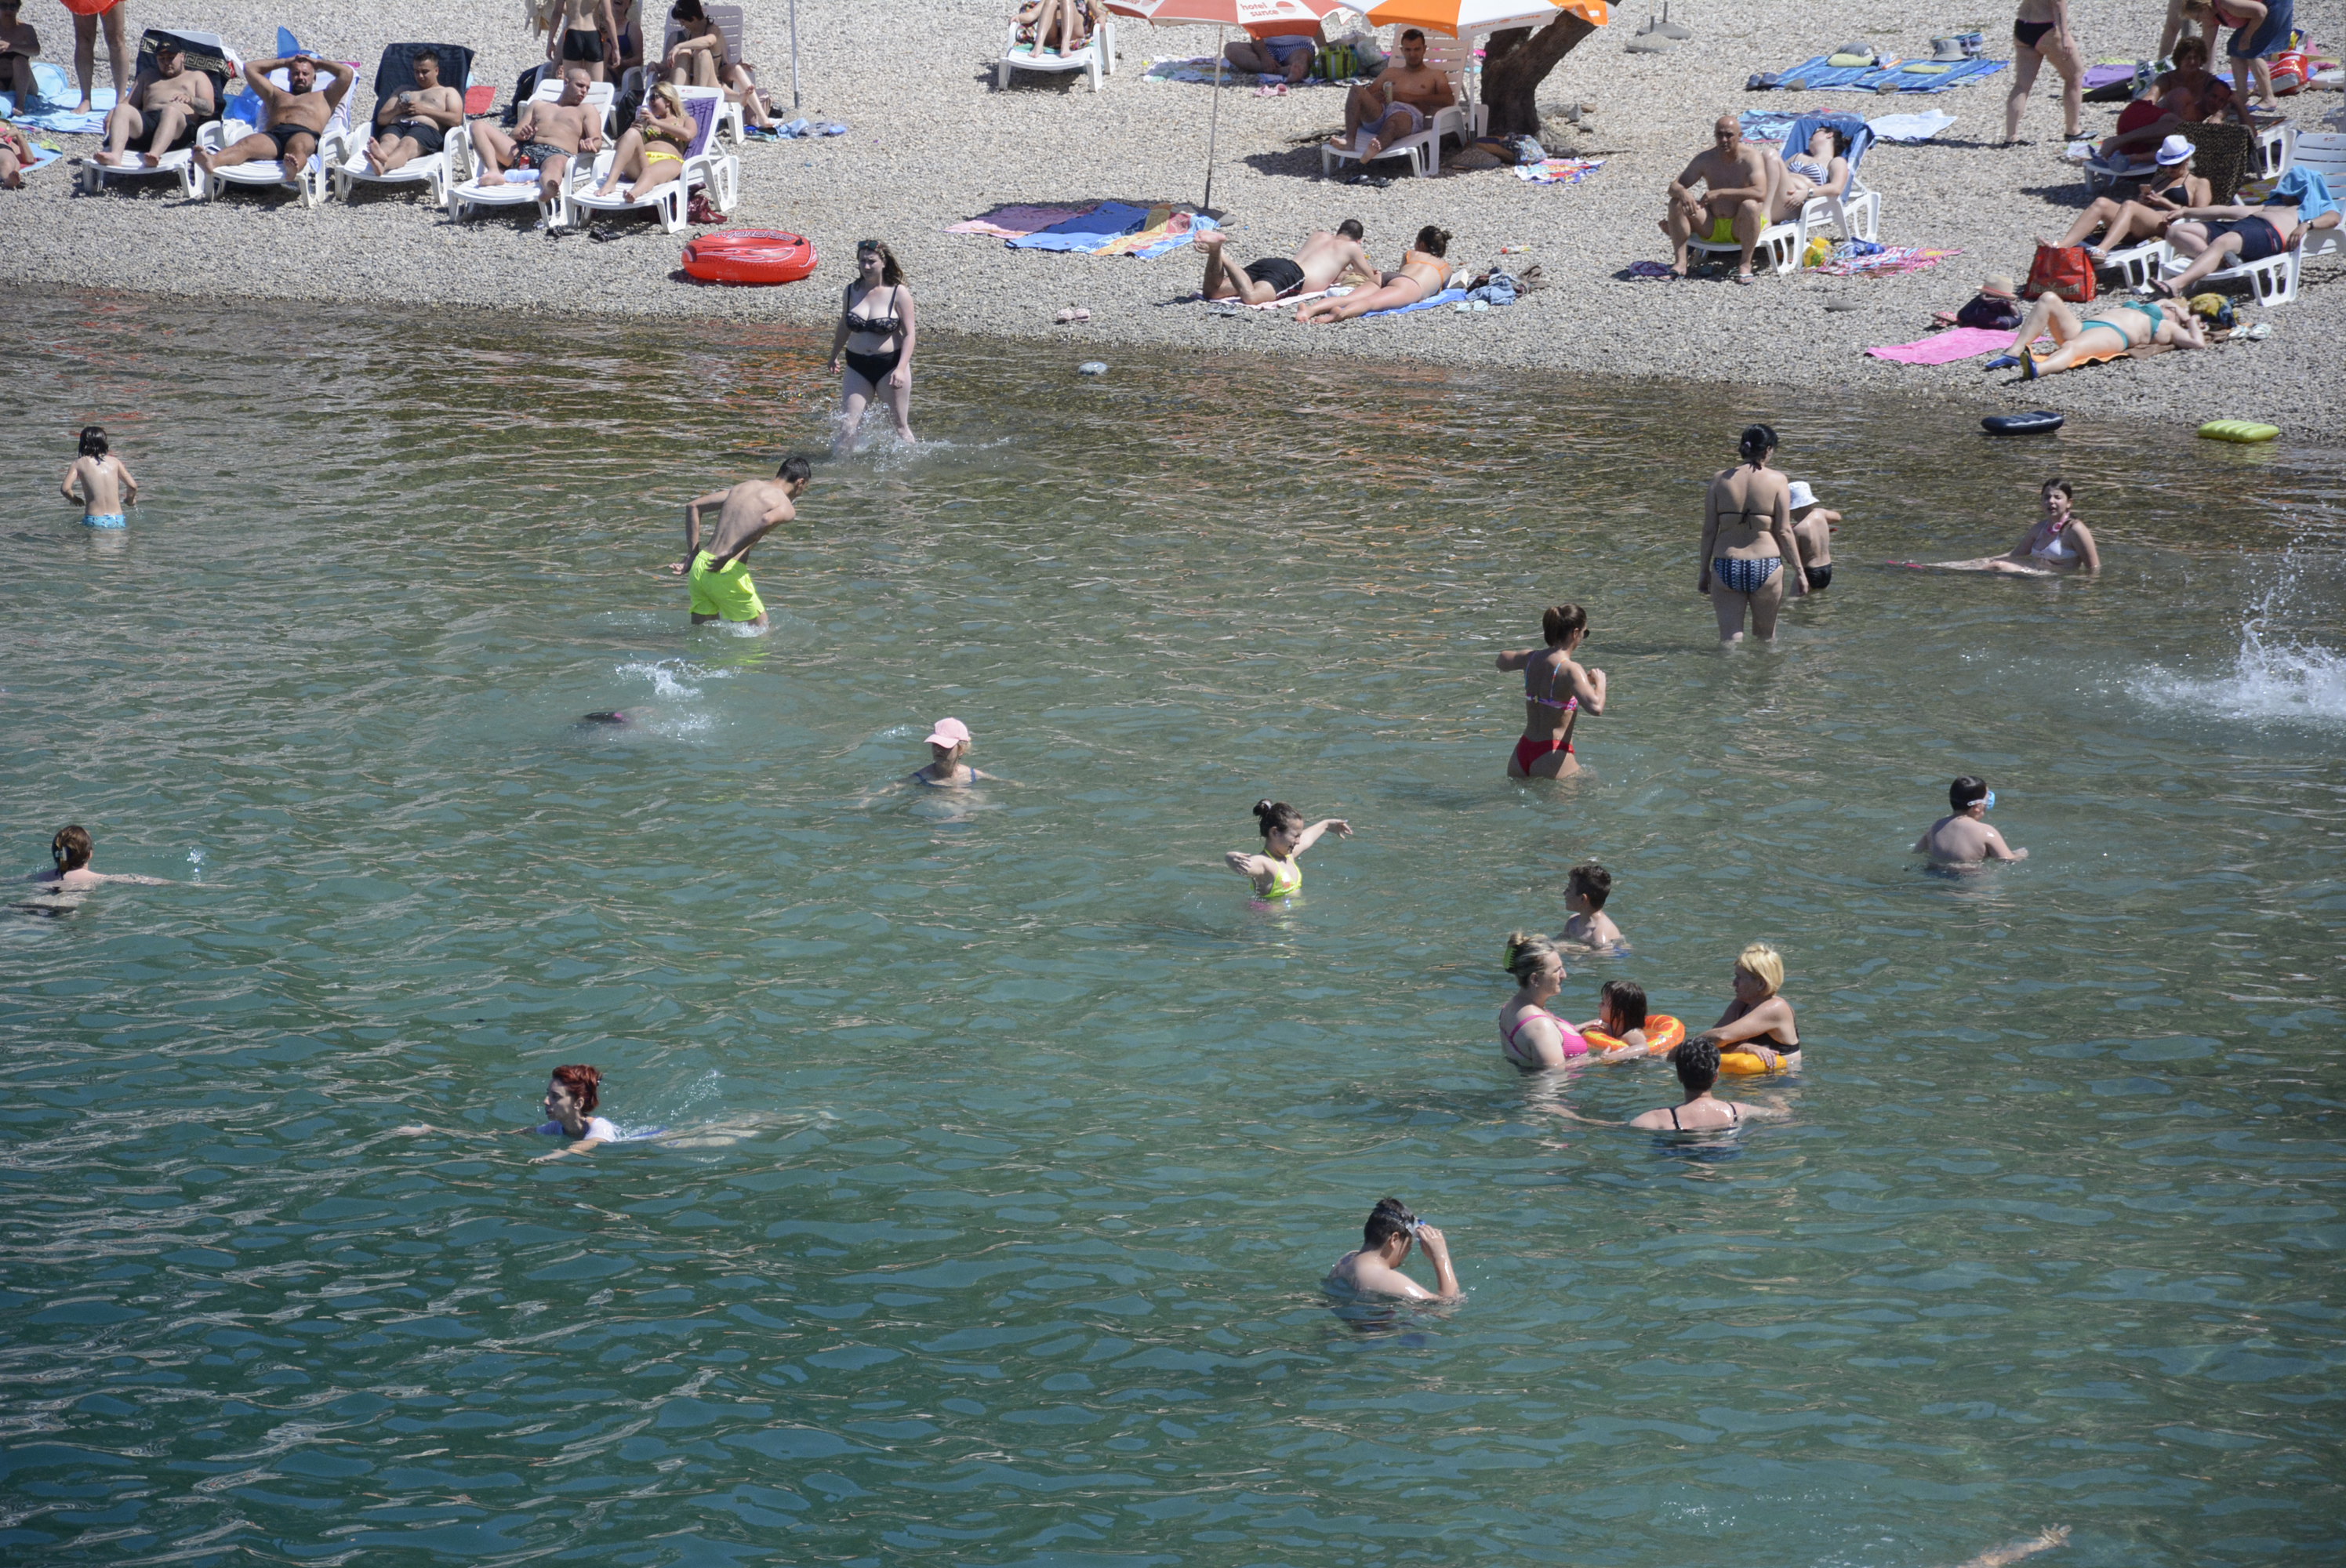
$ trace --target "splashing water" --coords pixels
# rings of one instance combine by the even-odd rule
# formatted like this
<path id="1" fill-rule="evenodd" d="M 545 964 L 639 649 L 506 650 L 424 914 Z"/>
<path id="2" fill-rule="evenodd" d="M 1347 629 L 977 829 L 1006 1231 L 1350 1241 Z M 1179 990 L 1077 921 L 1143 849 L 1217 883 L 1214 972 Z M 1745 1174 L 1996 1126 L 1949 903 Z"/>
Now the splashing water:
<path id="1" fill-rule="evenodd" d="M 2242 622 L 2240 644 L 2229 673 L 2212 678 L 2194 679 L 2163 670 L 2150 673 L 2130 683 L 2136 696 L 2159 703 L 2198 703 L 2217 717 L 2254 721 L 2288 721 L 2331 724 L 2346 721 L 2346 655 L 2310 640 L 2278 624 L 2296 596 L 2299 574 L 2294 555 L 2286 560 L 2281 575 L 2258 600 Z"/>
<path id="2" fill-rule="evenodd" d="M 654 697 L 663 701 L 692 701 L 701 697 L 701 687 L 684 682 L 726 677 L 730 672 L 708 670 L 680 659 L 622 664 L 617 667 L 616 673 L 623 677 L 647 679 L 652 684 Z"/>

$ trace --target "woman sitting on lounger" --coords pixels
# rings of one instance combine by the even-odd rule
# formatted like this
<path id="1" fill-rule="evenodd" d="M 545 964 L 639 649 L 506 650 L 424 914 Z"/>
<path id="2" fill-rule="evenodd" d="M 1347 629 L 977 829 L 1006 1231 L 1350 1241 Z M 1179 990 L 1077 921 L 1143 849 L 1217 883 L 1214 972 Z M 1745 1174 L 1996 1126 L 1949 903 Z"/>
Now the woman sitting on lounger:
<path id="1" fill-rule="evenodd" d="M 2178 214 L 2210 199 L 2208 181 L 2188 172 L 2194 148 L 2183 136 L 2169 136 L 2156 153 L 2157 170 L 2143 178 L 2138 196 L 2130 201 L 2105 196 L 2093 201 L 2060 241 L 2062 247 L 2083 245 L 2095 230 L 2106 225 L 2107 232 L 2099 245 L 2085 245 L 2095 263 L 2106 262 L 2109 253 L 2129 243 L 2157 235 Z"/>
<path id="2" fill-rule="evenodd" d="M 729 58 L 733 50 L 720 26 L 707 15 L 701 0 L 675 0 L 670 15 L 681 30 L 666 61 L 665 78 L 674 85 L 720 87 L 729 100 L 742 107 L 748 124 L 764 128 L 772 125 L 768 97 L 757 87 L 751 66 L 746 62 Z"/>
<path id="3" fill-rule="evenodd" d="M 2201 350 L 2208 346 L 2198 321 L 2186 307 L 2128 300 L 2111 300 L 2097 304 L 2096 318 L 2082 318 L 2076 309 L 2049 292 L 2039 297 L 2003 357 L 1988 361 L 1988 370 L 2017 365 L 2028 380 L 2116 357 L 2131 349 L 2156 343 Z M 2050 331 L 2056 347 L 2040 358 L 2029 348 L 2038 335 Z"/>
<path id="4" fill-rule="evenodd" d="M 676 87 L 665 83 L 654 87 L 639 108 L 636 123 L 623 134 L 617 146 L 607 177 L 591 194 L 597 198 L 609 198 L 623 180 L 634 180 L 626 196 L 630 203 L 642 203 L 658 188 L 678 178 L 683 172 L 685 157 L 698 129 Z"/>
<path id="5" fill-rule="evenodd" d="M 2265 260 L 2301 247 L 2311 230 L 2339 227 L 2341 213 L 2336 205 L 2313 202 L 2300 208 L 2295 201 L 2310 196 L 2301 176 L 2283 175 L 2267 206 L 2192 207 L 2169 222 L 2165 237 L 2175 251 L 2196 258 L 2181 275 L 2155 282 L 2152 288 L 2168 298 L 2187 298 L 2201 280 L 2218 270 Z"/>
<path id="6" fill-rule="evenodd" d="M 1381 274 L 1377 286 L 1358 288 L 1346 296 L 1320 298 L 1304 303 L 1294 319 L 1300 322 L 1329 322 L 1358 317 L 1366 313 L 1416 303 L 1443 290 L 1454 270 L 1444 258 L 1451 233 L 1430 224 L 1420 230 L 1414 248 L 1405 253 L 1400 271 Z"/>
<path id="7" fill-rule="evenodd" d="M 1815 196 L 1841 197 L 1846 192 L 1852 174 L 1846 157 L 1851 144 L 1847 136 L 1821 125 L 1810 137 L 1806 153 L 1785 158 L 1774 148 L 1763 147 L 1762 157 L 1770 177 L 1769 211 L 1770 222 L 1788 221 L 1797 217 L 1807 200 Z"/>

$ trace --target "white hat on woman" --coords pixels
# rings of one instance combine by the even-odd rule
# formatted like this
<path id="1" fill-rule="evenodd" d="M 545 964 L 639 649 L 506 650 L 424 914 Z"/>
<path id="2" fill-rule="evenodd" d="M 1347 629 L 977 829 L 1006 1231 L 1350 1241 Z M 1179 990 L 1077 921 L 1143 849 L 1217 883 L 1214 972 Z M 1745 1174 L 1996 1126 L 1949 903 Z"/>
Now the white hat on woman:
<path id="1" fill-rule="evenodd" d="M 2179 135 L 2169 135 L 2160 145 L 2156 154 L 2156 161 L 2159 166 L 2171 167 L 2187 162 L 2193 155 L 2195 148 L 2189 140 Z"/>

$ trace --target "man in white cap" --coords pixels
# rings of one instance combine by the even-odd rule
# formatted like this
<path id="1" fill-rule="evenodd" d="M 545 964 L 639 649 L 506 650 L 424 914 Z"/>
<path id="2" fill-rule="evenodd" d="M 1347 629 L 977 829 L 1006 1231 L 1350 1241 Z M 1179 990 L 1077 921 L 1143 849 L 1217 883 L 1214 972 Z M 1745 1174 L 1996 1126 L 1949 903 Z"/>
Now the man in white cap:
<path id="1" fill-rule="evenodd" d="M 992 777 L 961 761 L 974 741 L 967 726 L 956 718 L 947 717 L 937 721 L 926 740 L 932 753 L 932 762 L 911 774 L 908 781 L 936 788 L 960 788 Z"/>
<path id="2" fill-rule="evenodd" d="M 2081 245 L 2096 229 L 2107 225 L 2107 232 L 2098 246 L 2087 246 L 2088 252 L 2097 263 L 2133 239 L 2147 239 L 2162 233 L 2167 224 L 2186 209 L 2207 205 L 2211 195 L 2208 181 L 2188 172 L 2195 148 L 2180 134 L 2168 136 L 2156 152 L 2157 169 L 2144 178 L 2137 199 L 2122 202 L 2113 197 L 2097 198 L 2081 215 L 2060 242 L 2063 246 Z"/>
<path id="3" fill-rule="evenodd" d="M 811 465 L 801 455 L 786 458 L 773 480 L 750 480 L 693 498 L 685 508 L 687 547 L 684 559 L 671 565 L 670 572 L 689 577 L 691 623 L 696 626 L 719 619 L 761 632 L 769 626 L 767 612 L 748 573 L 745 561 L 752 549 L 774 526 L 795 518 L 794 502 L 811 484 Z M 701 510 L 721 504 L 719 519 L 705 548 L 700 538 Z"/>
<path id="4" fill-rule="evenodd" d="M 1820 505 L 1809 483 L 1794 480 L 1788 487 L 1788 505 L 1792 517 L 1792 532 L 1810 593 L 1815 593 L 1829 587 L 1832 575 L 1831 531 L 1841 520 L 1841 514 Z"/>

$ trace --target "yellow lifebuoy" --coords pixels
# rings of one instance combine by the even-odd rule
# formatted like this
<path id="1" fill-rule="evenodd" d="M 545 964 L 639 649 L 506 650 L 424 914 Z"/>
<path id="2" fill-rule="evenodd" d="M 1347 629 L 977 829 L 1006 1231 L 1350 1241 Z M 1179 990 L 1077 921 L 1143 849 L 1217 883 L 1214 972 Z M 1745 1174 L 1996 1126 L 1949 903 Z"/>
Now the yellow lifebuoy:
<path id="1" fill-rule="evenodd" d="M 2202 437 L 2242 443 L 2262 443 L 2276 439 L 2280 433 L 2279 427 L 2250 422 L 2232 420 L 2220 420 L 2208 423 L 2199 427 L 2198 433 Z"/>
<path id="2" fill-rule="evenodd" d="M 1686 1038 L 1686 1030 L 1682 1021 L 1671 1015 L 1649 1014 L 1643 1027 L 1647 1039 L 1646 1050 L 1648 1054 L 1662 1054 L 1674 1048 Z M 1631 1049 L 1620 1039 L 1599 1031 L 1591 1030 L 1582 1032 L 1592 1051 L 1600 1054 L 1611 1054 Z"/>
<path id="3" fill-rule="evenodd" d="M 1781 1063 L 1771 1066 L 1761 1057 L 1748 1052 L 1739 1050 L 1723 1053 L 1720 1057 L 1720 1072 L 1722 1075 L 1768 1075 L 1790 1072 L 1790 1066 Z"/>

